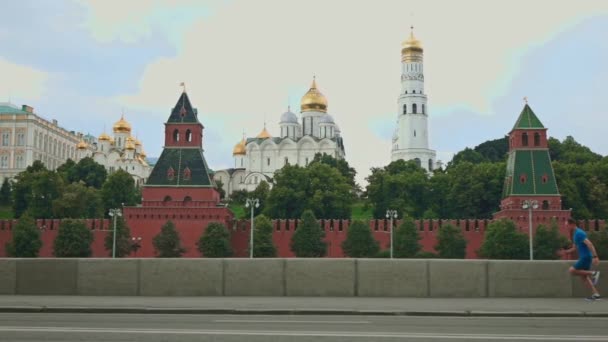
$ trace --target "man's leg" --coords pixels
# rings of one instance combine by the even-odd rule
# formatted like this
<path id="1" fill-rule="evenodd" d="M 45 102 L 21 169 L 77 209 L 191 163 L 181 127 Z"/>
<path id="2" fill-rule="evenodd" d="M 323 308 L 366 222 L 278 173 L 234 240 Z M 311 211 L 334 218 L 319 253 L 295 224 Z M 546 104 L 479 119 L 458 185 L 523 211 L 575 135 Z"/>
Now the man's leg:
<path id="1" fill-rule="evenodd" d="M 595 294 L 599 294 L 596 288 L 593 284 L 593 282 L 590 276 L 581 276 L 581 279 L 584 284 L 587 288 L 591 289 L 592 293 L 592 295 Z"/>

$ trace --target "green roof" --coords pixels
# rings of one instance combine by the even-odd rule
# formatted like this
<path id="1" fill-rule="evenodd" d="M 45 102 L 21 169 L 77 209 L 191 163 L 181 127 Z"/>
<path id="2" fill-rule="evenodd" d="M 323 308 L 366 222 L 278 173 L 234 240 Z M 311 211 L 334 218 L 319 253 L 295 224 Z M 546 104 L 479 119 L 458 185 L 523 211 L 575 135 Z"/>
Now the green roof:
<path id="1" fill-rule="evenodd" d="M 559 195 L 556 181 L 552 166 L 548 149 L 532 150 L 518 150 L 510 151 L 507 163 L 507 167 L 503 192 L 503 197 L 522 195 Z"/>
<path id="2" fill-rule="evenodd" d="M 209 169 L 203 155 L 202 149 L 198 148 L 165 148 L 155 165 L 146 183 L 146 186 L 181 186 L 186 187 L 190 186 L 199 187 L 212 187 L 212 183 L 209 174 Z M 184 177 L 186 168 L 190 169 L 190 177 Z M 172 167 L 174 176 L 169 178 L 169 171 Z"/>
<path id="3" fill-rule="evenodd" d="M 183 92 L 172 111 L 167 123 L 200 123 L 197 117 L 197 109 L 193 108 L 191 104 L 188 96 L 186 92 Z"/>
<path id="4" fill-rule="evenodd" d="M 32 114 L 17 108 L 16 108 L 11 105 L 4 104 L 0 104 L 0 114 Z"/>
<path id="5" fill-rule="evenodd" d="M 526 104 L 521 113 L 512 130 L 521 129 L 544 129 L 544 126 L 529 106 L 530 105 Z"/>

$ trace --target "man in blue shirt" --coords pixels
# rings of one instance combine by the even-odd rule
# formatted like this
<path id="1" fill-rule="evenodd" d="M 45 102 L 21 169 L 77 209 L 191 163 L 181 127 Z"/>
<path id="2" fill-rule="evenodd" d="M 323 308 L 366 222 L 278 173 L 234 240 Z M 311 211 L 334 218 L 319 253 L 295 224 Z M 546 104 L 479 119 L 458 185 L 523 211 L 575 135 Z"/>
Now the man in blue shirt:
<path id="1" fill-rule="evenodd" d="M 601 298 L 595 286 L 596 286 L 599 280 L 600 271 L 591 271 L 591 265 L 599 265 L 599 259 L 593 243 L 588 239 L 585 231 L 577 227 L 574 219 L 570 218 L 568 221 L 568 228 L 573 240 L 573 247 L 564 251 L 564 253 L 571 253 L 577 250 L 579 258 L 575 265 L 571 266 L 569 270 L 570 274 L 581 277 L 581 279 L 585 285 L 591 289 L 592 295 L 586 299 L 591 300 L 597 300 Z"/>

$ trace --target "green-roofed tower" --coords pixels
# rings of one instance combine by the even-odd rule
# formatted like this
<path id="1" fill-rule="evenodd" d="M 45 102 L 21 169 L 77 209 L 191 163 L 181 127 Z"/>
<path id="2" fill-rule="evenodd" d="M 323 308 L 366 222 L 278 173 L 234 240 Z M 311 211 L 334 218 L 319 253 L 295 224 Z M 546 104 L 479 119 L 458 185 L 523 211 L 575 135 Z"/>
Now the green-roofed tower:
<path id="1" fill-rule="evenodd" d="M 562 209 L 561 196 L 559 192 L 549 152 L 547 137 L 547 130 L 531 108 L 526 101 L 526 103 L 509 135 L 509 150 L 500 211 L 494 214 L 494 218 L 509 218 L 526 227 L 528 226 L 528 212 L 526 203 L 532 207 L 534 219 L 541 223 L 554 218 L 562 221 L 570 217 L 570 212 Z"/>

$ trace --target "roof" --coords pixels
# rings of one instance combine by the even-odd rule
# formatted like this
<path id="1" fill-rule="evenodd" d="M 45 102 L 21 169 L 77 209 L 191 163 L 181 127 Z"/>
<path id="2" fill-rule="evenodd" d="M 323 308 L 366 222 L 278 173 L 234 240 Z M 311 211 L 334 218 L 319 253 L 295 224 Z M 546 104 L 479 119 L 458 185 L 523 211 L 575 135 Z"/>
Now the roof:
<path id="1" fill-rule="evenodd" d="M 558 189 L 548 149 L 536 150 L 518 150 L 510 151 L 507 163 L 507 167 L 503 192 L 503 198 L 514 195 L 559 195 Z"/>
<path id="2" fill-rule="evenodd" d="M 514 126 L 512 130 L 521 129 L 544 129 L 544 126 L 529 106 L 530 105 L 526 104 L 519 116 L 519 117 Z"/>
<path id="3" fill-rule="evenodd" d="M 165 148 L 155 165 L 146 183 L 146 186 L 179 186 L 212 187 L 209 169 L 203 155 L 202 149 L 184 148 Z M 190 171 L 190 177 L 185 177 L 187 167 Z M 173 169 L 173 177 L 169 177 L 170 169 Z"/>
<path id="4" fill-rule="evenodd" d="M 170 123 L 200 123 L 197 116 L 197 109 L 193 108 L 186 92 L 183 92 L 177 102 L 175 106 L 172 110 L 171 114 L 167 122 Z"/>
<path id="5" fill-rule="evenodd" d="M 10 103 L 4 102 L 0 104 L 0 114 L 34 114 L 25 111 Z"/>

